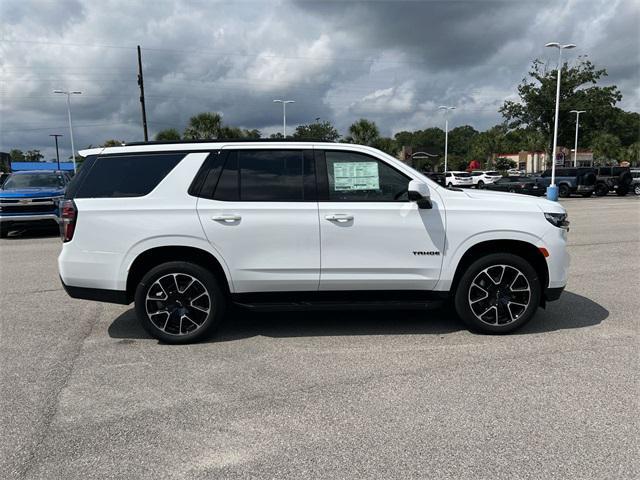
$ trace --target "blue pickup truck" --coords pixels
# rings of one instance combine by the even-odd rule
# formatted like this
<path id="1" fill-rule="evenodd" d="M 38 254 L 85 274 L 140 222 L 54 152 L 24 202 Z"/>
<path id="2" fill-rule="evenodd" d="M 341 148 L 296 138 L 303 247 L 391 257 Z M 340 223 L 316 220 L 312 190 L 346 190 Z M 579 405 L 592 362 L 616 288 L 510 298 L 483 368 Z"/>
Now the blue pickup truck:
<path id="1" fill-rule="evenodd" d="M 59 221 L 59 201 L 63 198 L 67 186 L 70 181 L 70 177 L 67 172 L 56 170 L 46 171 L 45 170 L 13 172 L 0 188 L 0 237 L 5 238 L 11 230 L 39 227 L 49 227 L 57 225 Z"/>

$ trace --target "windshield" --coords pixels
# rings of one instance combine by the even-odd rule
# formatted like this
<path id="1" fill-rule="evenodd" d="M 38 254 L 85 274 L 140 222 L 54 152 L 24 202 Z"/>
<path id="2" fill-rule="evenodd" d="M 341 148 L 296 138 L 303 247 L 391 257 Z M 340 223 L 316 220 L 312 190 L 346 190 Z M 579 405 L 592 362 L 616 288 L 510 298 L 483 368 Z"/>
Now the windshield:
<path id="1" fill-rule="evenodd" d="M 64 180 L 62 175 L 49 173 L 35 173 L 31 174 L 27 174 L 11 175 L 4 184 L 2 188 L 6 190 L 12 189 L 33 188 L 54 188 L 56 189 L 64 187 Z"/>

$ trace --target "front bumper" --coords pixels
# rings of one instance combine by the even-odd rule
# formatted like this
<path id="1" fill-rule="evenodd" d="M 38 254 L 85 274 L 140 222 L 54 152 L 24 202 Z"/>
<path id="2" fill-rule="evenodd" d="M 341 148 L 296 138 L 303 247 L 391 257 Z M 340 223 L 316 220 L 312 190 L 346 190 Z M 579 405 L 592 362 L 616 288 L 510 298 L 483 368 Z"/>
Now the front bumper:
<path id="1" fill-rule="evenodd" d="M 0 214 L 0 223 L 16 223 L 34 222 L 45 221 L 50 220 L 59 223 L 59 217 L 54 213 L 36 213 L 24 214 L 17 213 L 13 214 Z"/>

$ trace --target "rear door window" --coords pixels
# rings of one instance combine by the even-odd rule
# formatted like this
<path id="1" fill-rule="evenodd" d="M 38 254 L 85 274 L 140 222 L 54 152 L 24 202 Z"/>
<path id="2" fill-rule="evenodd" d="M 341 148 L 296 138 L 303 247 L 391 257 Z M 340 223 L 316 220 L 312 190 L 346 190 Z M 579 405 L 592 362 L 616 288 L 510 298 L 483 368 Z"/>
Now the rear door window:
<path id="1" fill-rule="evenodd" d="M 68 198 L 105 198 L 138 197 L 149 194 L 184 157 L 187 153 L 113 155 L 96 157 L 89 166 L 85 164 L 68 190 Z"/>
<path id="2" fill-rule="evenodd" d="M 315 176 L 313 154 L 302 150 L 237 150 L 230 153 L 219 180 L 213 197 L 215 200 L 228 201 L 271 202 L 292 202 L 313 201 L 315 197 Z"/>

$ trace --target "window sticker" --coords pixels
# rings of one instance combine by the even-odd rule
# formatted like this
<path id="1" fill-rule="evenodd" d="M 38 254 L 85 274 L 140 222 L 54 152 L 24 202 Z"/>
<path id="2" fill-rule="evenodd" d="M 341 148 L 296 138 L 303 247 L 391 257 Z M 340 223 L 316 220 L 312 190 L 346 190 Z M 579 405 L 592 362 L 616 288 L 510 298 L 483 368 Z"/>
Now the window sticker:
<path id="1" fill-rule="evenodd" d="M 333 174 L 334 178 L 334 191 L 379 190 L 379 183 L 378 162 L 337 162 L 333 164 L 334 170 Z"/>

